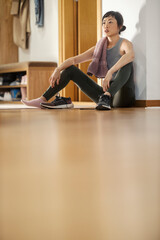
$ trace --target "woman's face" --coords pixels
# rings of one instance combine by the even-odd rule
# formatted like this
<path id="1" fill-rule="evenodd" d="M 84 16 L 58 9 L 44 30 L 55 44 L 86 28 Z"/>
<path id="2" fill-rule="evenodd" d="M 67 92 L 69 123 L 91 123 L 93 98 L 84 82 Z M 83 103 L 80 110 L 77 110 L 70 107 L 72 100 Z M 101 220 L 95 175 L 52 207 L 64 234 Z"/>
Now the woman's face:
<path id="1" fill-rule="evenodd" d="M 119 34 L 120 28 L 118 26 L 117 21 L 114 17 L 110 16 L 105 18 L 104 17 L 102 24 L 104 33 L 107 37 L 111 37 L 115 35 Z"/>

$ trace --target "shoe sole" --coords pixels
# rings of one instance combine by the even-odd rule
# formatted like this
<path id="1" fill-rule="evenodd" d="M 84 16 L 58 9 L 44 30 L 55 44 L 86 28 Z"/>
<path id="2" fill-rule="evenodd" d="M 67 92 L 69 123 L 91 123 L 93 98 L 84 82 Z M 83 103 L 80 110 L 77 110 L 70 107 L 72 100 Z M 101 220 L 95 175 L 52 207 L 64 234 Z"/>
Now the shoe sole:
<path id="1" fill-rule="evenodd" d="M 104 105 L 102 104 L 103 105 L 99 105 L 95 108 L 98 110 L 111 110 L 111 107 L 109 106 Z"/>
<path id="2" fill-rule="evenodd" d="M 74 107 L 74 104 L 67 104 L 55 106 L 45 105 L 42 104 L 40 105 L 44 108 L 53 109 L 69 109 Z"/>

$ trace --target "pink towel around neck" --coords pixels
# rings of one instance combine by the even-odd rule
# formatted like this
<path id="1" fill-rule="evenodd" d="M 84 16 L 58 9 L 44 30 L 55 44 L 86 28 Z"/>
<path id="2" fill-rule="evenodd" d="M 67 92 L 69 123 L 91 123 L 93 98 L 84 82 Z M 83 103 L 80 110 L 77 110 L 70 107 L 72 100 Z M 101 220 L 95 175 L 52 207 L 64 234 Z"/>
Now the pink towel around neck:
<path id="1" fill-rule="evenodd" d="M 87 74 L 91 76 L 94 75 L 99 78 L 104 78 L 106 75 L 108 70 L 107 65 L 106 53 L 107 47 L 107 39 L 108 38 L 104 37 L 97 42 L 93 55 L 93 59 L 91 63 L 89 65 L 87 72 Z"/>

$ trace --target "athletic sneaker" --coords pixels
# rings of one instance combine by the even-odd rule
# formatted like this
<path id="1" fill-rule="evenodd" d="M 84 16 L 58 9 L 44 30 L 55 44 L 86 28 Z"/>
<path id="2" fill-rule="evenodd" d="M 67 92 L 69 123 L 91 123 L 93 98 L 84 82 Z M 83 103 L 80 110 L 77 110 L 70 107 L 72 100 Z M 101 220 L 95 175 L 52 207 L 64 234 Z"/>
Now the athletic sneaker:
<path id="1" fill-rule="evenodd" d="M 72 102 L 70 96 L 69 98 L 61 97 L 59 96 L 60 95 L 56 96 L 55 100 L 50 103 L 41 103 L 41 105 L 43 108 L 54 109 L 62 109 L 69 108 L 73 108 L 74 106 Z"/>
<path id="2" fill-rule="evenodd" d="M 103 94 L 102 94 L 99 99 L 98 104 L 96 108 L 98 110 L 111 110 L 111 97 L 107 95 Z"/>

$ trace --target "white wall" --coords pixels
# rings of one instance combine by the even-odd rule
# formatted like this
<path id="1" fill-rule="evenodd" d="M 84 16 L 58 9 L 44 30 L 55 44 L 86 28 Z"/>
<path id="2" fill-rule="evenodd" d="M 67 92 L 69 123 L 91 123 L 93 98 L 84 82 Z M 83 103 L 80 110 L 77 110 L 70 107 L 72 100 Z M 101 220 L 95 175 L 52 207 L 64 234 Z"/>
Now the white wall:
<path id="1" fill-rule="evenodd" d="M 155 100 L 160 99 L 160 59 L 160 13 L 159 15 L 160 9 L 160 0 L 147 0 L 147 6 L 146 10 L 147 14 L 147 47 L 146 51 L 147 65 L 146 63 L 147 71 L 147 99 L 150 100 Z"/>
<path id="2" fill-rule="evenodd" d="M 44 3 L 44 27 L 40 28 L 35 25 L 35 11 L 34 0 L 30 0 L 30 17 L 31 29 L 30 42 L 29 49 L 25 50 L 19 48 L 19 62 L 24 61 L 51 61 L 59 63 L 58 62 L 58 0 L 45 0 Z"/>

